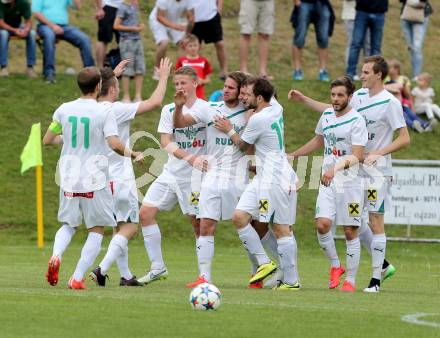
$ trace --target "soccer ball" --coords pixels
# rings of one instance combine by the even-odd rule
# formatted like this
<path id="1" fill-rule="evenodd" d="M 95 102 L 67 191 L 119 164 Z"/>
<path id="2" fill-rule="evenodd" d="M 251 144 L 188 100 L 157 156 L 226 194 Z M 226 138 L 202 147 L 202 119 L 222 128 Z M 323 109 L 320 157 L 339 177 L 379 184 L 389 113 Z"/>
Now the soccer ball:
<path id="1" fill-rule="evenodd" d="M 218 288 L 212 284 L 207 283 L 203 283 L 192 289 L 189 297 L 189 301 L 193 309 L 198 310 L 215 310 L 220 306 L 221 302 L 221 294 Z"/>

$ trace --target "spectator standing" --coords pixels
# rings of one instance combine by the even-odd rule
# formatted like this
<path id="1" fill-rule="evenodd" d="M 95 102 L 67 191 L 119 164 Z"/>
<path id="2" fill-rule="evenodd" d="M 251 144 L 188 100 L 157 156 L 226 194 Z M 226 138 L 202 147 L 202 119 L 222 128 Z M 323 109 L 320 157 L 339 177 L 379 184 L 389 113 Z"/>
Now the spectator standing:
<path id="1" fill-rule="evenodd" d="M 294 65 L 293 80 L 303 80 L 303 73 L 301 67 L 301 54 L 304 47 L 308 29 L 310 22 L 314 24 L 318 49 L 319 65 L 320 69 L 318 78 L 322 81 L 329 81 L 329 77 L 327 69 L 328 55 L 328 48 L 329 36 L 332 35 L 334 19 L 334 14 L 329 0 L 294 0 L 294 9 L 291 20 L 295 30 L 293 41 L 292 52 Z"/>
<path id="2" fill-rule="evenodd" d="M 431 5 L 427 0 L 399 0 L 402 4 L 402 13 L 405 5 L 416 7 L 423 7 L 423 12 L 424 14 L 421 22 L 417 22 L 412 19 L 406 19 L 401 15 L 401 26 L 405 39 L 407 45 L 410 52 L 413 77 L 417 77 L 422 72 L 423 62 L 423 45 L 429 21 L 429 17 L 433 12 Z"/>
<path id="3" fill-rule="evenodd" d="M 227 61 L 221 21 L 221 15 L 223 4 L 223 0 L 192 0 L 194 4 L 195 16 L 195 22 L 192 33 L 197 36 L 200 42 L 210 43 L 214 43 L 220 68 L 220 72 L 219 76 L 223 81 L 227 74 Z"/>
<path id="4" fill-rule="evenodd" d="M 131 102 L 129 89 L 130 85 L 130 77 L 134 77 L 135 85 L 135 95 L 134 102 L 138 102 L 142 101 L 141 95 L 143 79 L 145 71 L 144 51 L 140 32 L 144 29 L 145 25 L 139 22 L 139 5 L 138 0 L 124 0 L 118 9 L 114 25 L 114 29 L 120 31 L 120 38 L 119 47 L 122 60 L 127 59 L 131 61 L 127 66 L 123 73 L 122 81 L 123 87 L 123 102 Z"/>
<path id="5" fill-rule="evenodd" d="M 1 68 L 0 72 L 0 76 L 5 77 L 9 75 L 7 67 L 8 63 L 8 52 L 9 40 L 11 36 L 15 36 L 21 39 L 26 39 L 26 50 L 27 68 L 26 73 L 30 78 L 35 78 L 36 74 L 33 68 L 36 60 L 36 32 L 32 29 L 31 10 L 29 2 L 25 0 L 1 0 L 0 7 L 0 64 Z M 22 18 L 24 19 L 24 23 L 22 25 Z"/>
<path id="6" fill-rule="evenodd" d="M 370 55 L 381 55 L 381 46 L 383 34 L 383 30 L 385 19 L 385 14 L 388 10 L 388 0 L 356 0 L 356 14 L 354 24 L 354 28 L 350 48 L 346 73 L 353 79 L 356 74 L 360 51 L 364 44 L 368 29 L 370 33 L 370 42 L 371 46 Z"/>
<path id="7" fill-rule="evenodd" d="M 269 52 L 269 40 L 274 30 L 275 2 L 274 0 L 241 0 L 240 5 L 239 21 L 240 27 L 240 71 L 248 73 L 248 53 L 251 40 L 251 36 L 256 30 L 258 33 L 259 63 L 259 72 L 260 76 L 270 79 L 273 78 L 267 74 L 267 63 Z"/>
<path id="8" fill-rule="evenodd" d="M 124 0 L 96 0 L 96 12 L 95 17 L 98 21 L 98 30 L 96 48 L 96 61 L 99 68 L 103 68 L 107 50 L 107 46 L 112 40 L 114 35 L 117 43 L 119 43 L 119 31 L 114 30 L 113 26 L 117 11 L 117 10 Z"/>
<path id="9" fill-rule="evenodd" d="M 192 68 L 196 71 L 198 79 L 198 85 L 196 89 L 196 96 L 201 99 L 206 100 L 205 95 L 204 89 L 204 85 L 210 83 L 210 75 L 212 72 L 212 68 L 208 60 L 204 57 L 199 54 L 200 50 L 200 44 L 197 36 L 191 34 L 185 39 L 185 43 L 184 47 L 186 55 L 179 58 L 176 63 L 176 70 L 184 66 L 188 66 Z"/>
<path id="10" fill-rule="evenodd" d="M 432 76 L 427 73 L 421 73 L 417 78 L 417 86 L 412 90 L 412 94 L 414 98 L 415 106 L 415 110 L 417 114 L 425 113 L 430 120 L 436 121 L 435 118 L 440 119 L 440 108 L 433 100 L 435 96 L 434 89 L 430 85 L 432 80 Z"/>
<path id="11" fill-rule="evenodd" d="M 355 0 L 343 0 L 342 15 L 342 19 L 344 23 L 347 41 L 346 48 L 346 64 L 348 61 L 349 52 L 351 44 L 354 26 L 354 23 L 356 12 L 355 8 L 356 2 Z M 367 30 L 363 46 L 363 53 L 365 57 L 371 56 L 370 35 L 369 28 Z M 359 81 L 359 76 L 355 75 L 354 79 Z"/>
<path id="12" fill-rule="evenodd" d="M 181 49 L 182 47 L 182 41 L 186 33 L 191 32 L 194 24 L 194 3 L 190 0 L 157 0 L 156 4 L 149 17 L 149 25 L 157 47 L 155 59 L 155 66 L 153 76 L 153 80 L 159 80 L 159 75 L 156 68 L 159 67 L 161 59 L 165 57 L 167 48 L 170 40 Z M 182 17 L 185 16 L 186 20 Z"/>
<path id="13" fill-rule="evenodd" d="M 73 5 L 78 11 L 81 6 L 81 0 L 32 0 L 32 11 L 35 17 L 39 22 L 37 29 L 37 33 L 43 38 L 43 75 L 47 83 L 55 83 L 55 62 L 56 40 L 61 39 L 70 43 L 79 49 L 84 67 L 93 66 L 94 62 L 92 51 L 90 38 L 83 32 L 76 27 L 69 25 L 69 17 L 68 8 Z"/>

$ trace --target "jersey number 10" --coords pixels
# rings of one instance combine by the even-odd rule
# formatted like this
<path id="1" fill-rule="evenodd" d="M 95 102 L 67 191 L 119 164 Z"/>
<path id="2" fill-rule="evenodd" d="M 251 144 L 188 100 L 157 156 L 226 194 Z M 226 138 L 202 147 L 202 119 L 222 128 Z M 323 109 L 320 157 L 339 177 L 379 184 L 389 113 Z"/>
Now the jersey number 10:
<path id="1" fill-rule="evenodd" d="M 279 147 L 280 145 L 280 150 L 283 150 L 284 146 L 283 134 L 284 128 L 284 124 L 283 115 L 279 120 L 278 122 L 274 122 L 271 126 L 272 129 L 276 131 L 278 137 Z"/>
<path id="2" fill-rule="evenodd" d="M 84 140 L 83 145 L 85 149 L 89 149 L 89 141 L 90 123 L 90 119 L 87 117 L 81 117 L 80 119 L 80 123 L 83 124 L 84 128 Z M 72 125 L 72 138 L 71 140 L 72 148 L 76 148 L 77 146 L 77 141 L 78 121 L 78 117 L 74 116 L 69 116 L 68 120 Z"/>

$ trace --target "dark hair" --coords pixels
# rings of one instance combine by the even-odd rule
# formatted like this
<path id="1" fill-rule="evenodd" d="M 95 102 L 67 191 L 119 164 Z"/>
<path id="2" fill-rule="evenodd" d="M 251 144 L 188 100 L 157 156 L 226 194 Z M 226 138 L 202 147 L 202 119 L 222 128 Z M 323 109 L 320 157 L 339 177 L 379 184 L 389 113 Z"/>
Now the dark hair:
<path id="1" fill-rule="evenodd" d="M 265 102 L 269 102 L 272 98 L 274 94 L 275 90 L 271 83 L 267 80 L 261 77 L 251 77 L 246 80 L 245 85 L 253 85 L 253 93 L 256 97 L 257 96 L 261 95 L 263 98 Z"/>
<path id="2" fill-rule="evenodd" d="M 174 75 L 185 75 L 193 77 L 195 79 L 199 78 L 196 72 L 192 67 L 188 66 L 183 66 L 175 71 Z"/>
<path id="3" fill-rule="evenodd" d="M 331 82 L 330 87 L 331 88 L 342 86 L 343 86 L 346 88 L 346 92 L 348 96 L 352 95 L 354 92 L 356 88 L 355 89 L 355 85 L 351 78 L 348 76 L 343 76 L 335 79 Z"/>
<path id="4" fill-rule="evenodd" d="M 382 56 L 378 55 L 373 55 L 375 56 L 370 56 L 365 58 L 364 60 L 364 64 L 369 63 L 373 63 L 373 72 L 376 74 L 380 72 L 381 72 L 381 79 L 383 80 L 387 77 L 388 73 L 388 65 L 386 61 Z"/>
<path id="5" fill-rule="evenodd" d="M 238 89 L 239 89 L 243 86 L 247 79 L 248 79 L 249 75 L 243 72 L 239 71 L 235 71 L 230 73 L 227 75 L 227 78 L 229 78 L 235 81 L 237 85 Z"/>
<path id="6" fill-rule="evenodd" d="M 79 73 L 77 77 L 77 83 L 83 95 L 94 93 L 95 90 L 98 84 L 100 83 L 101 79 L 101 74 L 98 68 L 96 67 L 87 67 L 82 70 Z"/>
<path id="7" fill-rule="evenodd" d="M 110 87 L 115 86 L 117 80 L 111 67 L 105 67 L 100 69 L 102 82 L 101 89 L 101 91 L 99 95 L 100 96 L 104 96 L 108 95 L 108 94 Z"/>

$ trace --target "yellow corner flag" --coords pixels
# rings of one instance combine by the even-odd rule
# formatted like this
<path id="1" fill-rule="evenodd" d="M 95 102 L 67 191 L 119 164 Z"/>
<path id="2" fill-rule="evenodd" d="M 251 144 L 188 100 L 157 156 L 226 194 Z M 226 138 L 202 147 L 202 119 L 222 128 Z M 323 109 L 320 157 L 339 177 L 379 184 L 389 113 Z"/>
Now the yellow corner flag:
<path id="1" fill-rule="evenodd" d="M 36 167 L 36 196 L 37 218 L 37 242 L 38 248 L 43 248 L 44 244 L 44 236 L 43 213 L 43 201 L 42 178 L 42 164 L 43 166 L 42 158 L 41 135 L 41 123 L 37 123 L 32 125 L 31 131 L 27 142 L 21 154 L 20 159 L 22 164 L 21 169 L 21 174 L 22 174 L 31 167 Z"/>
<path id="2" fill-rule="evenodd" d="M 38 166 L 42 166 L 42 161 L 41 138 L 41 123 L 37 123 L 32 125 L 31 131 L 27 142 L 21 154 L 20 159 L 22 164 L 21 169 L 22 174 L 27 170 L 32 167 Z"/>

